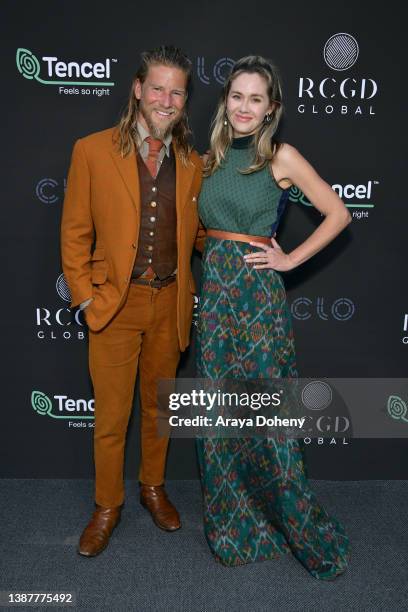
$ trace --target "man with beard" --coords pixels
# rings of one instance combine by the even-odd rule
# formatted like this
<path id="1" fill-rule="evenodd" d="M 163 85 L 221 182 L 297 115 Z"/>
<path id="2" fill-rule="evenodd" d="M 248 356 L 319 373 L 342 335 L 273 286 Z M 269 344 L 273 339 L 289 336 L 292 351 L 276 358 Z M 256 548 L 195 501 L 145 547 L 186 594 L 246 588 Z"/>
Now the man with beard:
<path id="1" fill-rule="evenodd" d="M 188 125 L 185 107 L 191 74 L 191 62 L 179 49 L 165 46 L 142 54 L 141 65 L 132 84 L 128 105 L 118 125 L 78 140 L 74 147 L 64 204 L 61 233 L 63 270 L 72 294 L 72 307 L 83 307 L 89 330 L 89 363 L 95 398 L 94 458 L 95 462 L 95 510 L 80 539 L 78 551 L 83 556 L 96 556 L 107 546 L 112 531 L 119 521 L 124 497 L 123 466 L 126 433 L 132 406 L 136 376 L 139 370 L 141 403 L 141 433 L 140 500 L 160 529 L 174 531 L 180 527 L 180 517 L 164 490 L 164 475 L 168 438 L 159 436 L 157 430 L 157 383 L 159 379 L 175 377 L 181 350 L 188 346 L 195 288 L 190 265 L 193 247 L 201 248 L 204 239 L 197 216 L 197 198 L 201 184 L 201 159 L 188 143 Z"/>

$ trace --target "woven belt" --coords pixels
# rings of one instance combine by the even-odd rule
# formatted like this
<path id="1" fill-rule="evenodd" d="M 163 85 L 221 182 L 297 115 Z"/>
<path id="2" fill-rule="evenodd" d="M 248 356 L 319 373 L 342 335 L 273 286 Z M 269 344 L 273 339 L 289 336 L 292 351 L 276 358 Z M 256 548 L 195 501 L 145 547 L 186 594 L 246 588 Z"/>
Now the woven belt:
<path id="1" fill-rule="evenodd" d="M 141 277 L 137 278 L 132 278 L 131 281 L 132 283 L 141 285 L 150 286 L 151 288 L 155 288 L 160 289 L 169 285 L 176 280 L 176 275 L 173 275 L 161 280 L 158 278 L 145 278 Z"/>
<path id="2" fill-rule="evenodd" d="M 207 236 L 222 240 L 228 240 L 244 242 L 260 242 L 268 246 L 272 246 L 270 238 L 263 236 L 258 236 L 242 234 L 231 232 L 212 229 L 208 229 L 206 233 Z"/>

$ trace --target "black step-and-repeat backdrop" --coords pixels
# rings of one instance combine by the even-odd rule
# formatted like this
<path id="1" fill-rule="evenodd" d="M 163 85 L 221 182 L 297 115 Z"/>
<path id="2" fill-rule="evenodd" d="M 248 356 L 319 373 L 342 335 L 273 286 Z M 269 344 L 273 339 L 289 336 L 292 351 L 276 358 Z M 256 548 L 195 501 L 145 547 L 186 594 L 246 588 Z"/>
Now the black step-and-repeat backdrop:
<path id="1" fill-rule="evenodd" d="M 90 2 L 44 0 L 36 4 L 16 1 L 2 2 L 1 70 L 2 80 L 2 195 L 0 236 L 2 273 L 1 325 L 2 353 L 1 477 L 91 477 L 93 473 L 92 451 L 93 401 L 87 366 L 87 329 L 80 314 L 69 309 L 70 296 L 60 266 L 59 230 L 64 192 L 72 147 L 77 138 L 113 125 L 125 103 L 141 51 L 167 42 L 181 46 L 194 63 L 194 89 L 189 105 L 196 146 L 200 152 L 207 150 L 210 119 L 226 73 L 240 56 L 256 53 L 272 58 L 282 72 L 286 112 L 280 134 L 281 139 L 295 145 L 342 197 L 354 219 L 348 229 L 328 248 L 285 278 L 294 323 L 300 376 L 307 377 L 404 377 L 407 373 L 408 339 L 408 305 L 406 275 L 406 230 L 408 223 L 405 188 L 406 138 L 402 130 L 405 122 L 405 37 L 396 2 L 367 6 L 357 3 L 243 1 L 199 3 L 157 0 L 147 4 L 126 0 Z M 310 477 L 331 479 L 408 478 L 408 443 L 404 440 L 352 440 L 333 430 L 333 438 L 305 440 Z M 285 250 L 294 247 L 315 228 L 322 218 L 299 191 L 292 188 L 289 207 L 278 237 Z M 172 440 L 167 470 L 170 478 L 197 477 L 193 440 Z M 138 393 L 128 437 L 126 475 L 136 479 L 139 453 L 138 426 Z M 194 377 L 194 325 L 190 350 L 183 356 L 179 375 Z M 197 280 L 201 269 L 198 255 L 193 262 Z M 407 419 L 401 418 L 401 428 L 408 427 Z"/>

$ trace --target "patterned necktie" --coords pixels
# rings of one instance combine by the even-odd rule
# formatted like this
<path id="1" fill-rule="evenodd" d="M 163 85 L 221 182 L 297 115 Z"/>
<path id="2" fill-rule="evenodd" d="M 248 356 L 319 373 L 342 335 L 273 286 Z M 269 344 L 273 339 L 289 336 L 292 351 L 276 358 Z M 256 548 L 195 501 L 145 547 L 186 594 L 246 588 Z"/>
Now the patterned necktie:
<path id="1" fill-rule="evenodd" d="M 154 139 L 150 136 L 145 139 L 149 146 L 148 156 L 145 162 L 148 169 L 152 177 L 155 178 L 157 174 L 158 168 L 158 160 L 159 154 L 164 143 L 160 140 Z"/>

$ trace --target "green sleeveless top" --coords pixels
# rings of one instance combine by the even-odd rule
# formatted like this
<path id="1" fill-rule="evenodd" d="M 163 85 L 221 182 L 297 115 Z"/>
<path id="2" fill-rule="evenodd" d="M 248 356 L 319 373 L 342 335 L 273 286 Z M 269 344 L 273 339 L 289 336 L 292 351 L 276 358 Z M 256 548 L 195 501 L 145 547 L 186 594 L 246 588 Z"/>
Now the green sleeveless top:
<path id="1" fill-rule="evenodd" d="M 199 198 L 199 214 L 202 222 L 206 228 L 267 237 L 272 236 L 275 232 L 289 196 L 289 189 L 283 190 L 278 186 L 271 173 L 269 165 L 259 171 L 247 175 L 239 173 L 239 169 L 245 169 L 252 163 L 254 155 L 253 146 L 253 136 L 234 138 L 226 154 L 226 158 L 221 167 L 211 176 L 203 179 L 202 189 Z"/>

